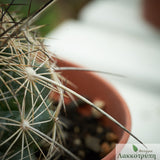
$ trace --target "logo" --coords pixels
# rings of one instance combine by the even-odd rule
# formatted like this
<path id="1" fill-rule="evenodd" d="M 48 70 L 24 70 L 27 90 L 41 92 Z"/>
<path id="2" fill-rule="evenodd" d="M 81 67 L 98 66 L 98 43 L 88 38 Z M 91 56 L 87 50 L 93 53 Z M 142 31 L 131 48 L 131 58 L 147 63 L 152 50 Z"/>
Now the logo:
<path id="1" fill-rule="evenodd" d="M 138 149 L 135 145 L 131 145 L 133 146 L 133 151 L 136 152 L 138 151 Z"/>
<path id="2" fill-rule="evenodd" d="M 144 146 L 141 144 L 117 144 L 116 147 L 116 160 L 160 160 L 160 144 L 145 144 L 145 146 Z"/>

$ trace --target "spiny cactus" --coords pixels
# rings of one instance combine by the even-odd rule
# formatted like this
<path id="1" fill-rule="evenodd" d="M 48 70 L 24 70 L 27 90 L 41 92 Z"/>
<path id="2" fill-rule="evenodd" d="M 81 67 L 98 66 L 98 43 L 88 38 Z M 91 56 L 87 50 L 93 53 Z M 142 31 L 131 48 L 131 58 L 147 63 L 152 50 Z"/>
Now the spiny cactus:
<path id="1" fill-rule="evenodd" d="M 24 159 L 25 157 L 29 159 L 34 159 L 34 153 L 39 149 L 44 159 L 49 159 L 50 156 L 49 152 L 53 154 L 52 149 L 56 151 L 55 147 L 60 147 L 55 138 L 56 136 L 56 125 L 59 125 L 57 120 L 59 112 L 63 99 L 63 94 L 61 89 L 55 85 L 50 84 L 47 80 L 51 80 L 56 83 L 60 83 L 59 76 L 54 70 L 55 63 L 53 54 L 51 58 L 51 56 L 42 43 L 42 39 L 37 36 L 35 31 L 36 27 L 30 27 L 26 26 L 22 28 L 23 23 L 18 23 L 18 17 L 13 15 L 12 16 L 4 10 L 0 9 L 1 24 L 0 33 L 1 37 L 0 42 L 1 49 L 0 54 L 0 120 L 0 145 L 1 159 Z M 52 91 L 57 92 L 61 94 L 58 105 L 54 111 L 50 109 L 52 101 L 49 97 Z M 43 141 L 47 142 L 49 147 L 48 154 L 45 155 L 41 148 Z M 51 139 L 48 134 L 53 131 Z"/>
<path id="2" fill-rule="evenodd" d="M 14 13 L 9 13 L 9 9 L 14 1 L 10 4 L 3 4 L 4 8 L 0 10 L 0 159 L 5 160 L 5 159 L 10 160 L 27 159 L 31 160 L 38 159 L 50 159 L 57 156 L 57 152 L 62 150 L 71 155 L 73 158 L 78 159 L 76 156 L 62 146 L 61 141 L 57 135 L 60 134 L 57 128 L 61 129 L 58 118 L 64 101 L 64 92 L 70 96 L 70 94 L 76 96 L 87 103 L 113 121 L 134 137 L 140 142 L 138 139 L 127 130 L 118 122 L 104 111 L 97 107 L 90 101 L 63 85 L 64 80 L 59 73 L 56 72 L 56 57 L 48 51 L 43 43 L 43 38 L 39 37 L 36 31 L 39 27 L 30 26 L 35 17 L 40 14 L 43 10 L 53 2 L 53 0 L 51 0 L 34 13 L 28 17 L 21 19 Z M 53 107 L 52 103 L 53 99 L 49 98 L 52 92 L 59 93 L 59 104 Z M 42 149 L 44 145 L 49 149 L 47 151 Z M 39 150 L 39 157 L 37 158 L 35 153 Z"/>

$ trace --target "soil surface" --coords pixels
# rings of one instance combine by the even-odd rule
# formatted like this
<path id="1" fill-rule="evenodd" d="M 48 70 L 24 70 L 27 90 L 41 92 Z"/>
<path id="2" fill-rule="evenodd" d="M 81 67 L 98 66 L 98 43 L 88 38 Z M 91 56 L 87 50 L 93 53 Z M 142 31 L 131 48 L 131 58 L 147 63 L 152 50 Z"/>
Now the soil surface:
<path id="1" fill-rule="evenodd" d="M 83 160 L 99 160 L 102 158 L 114 148 L 118 140 L 117 136 L 114 134 L 110 128 L 104 126 L 100 121 L 100 119 L 92 115 L 88 116 L 84 116 L 78 112 L 77 108 L 70 107 L 71 109 L 66 111 L 64 117 L 62 117 L 63 120 L 66 124 L 68 126 L 63 128 L 63 129 L 65 133 L 65 142 L 64 146 L 68 149 L 78 157 Z M 69 156 L 67 155 L 63 155 L 58 159 L 61 160 L 69 160 L 73 159 Z M 83 107 L 83 104 L 82 106 L 79 107 Z"/>

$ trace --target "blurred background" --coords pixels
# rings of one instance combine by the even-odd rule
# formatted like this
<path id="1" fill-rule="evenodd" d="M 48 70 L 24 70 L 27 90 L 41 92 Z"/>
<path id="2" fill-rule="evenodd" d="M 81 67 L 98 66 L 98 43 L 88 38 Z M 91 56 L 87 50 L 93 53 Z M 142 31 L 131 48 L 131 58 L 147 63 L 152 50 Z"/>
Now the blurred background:
<path id="1" fill-rule="evenodd" d="M 50 50 L 54 52 L 57 56 L 62 57 L 68 60 L 88 68 L 120 74 L 125 76 L 125 78 L 107 75 L 100 75 L 115 86 L 127 103 L 131 112 L 132 118 L 132 132 L 145 143 L 160 143 L 160 91 L 160 0 L 59 0 L 44 13 L 36 22 L 36 24 L 41 25 L 45 24 L 45 27 L 41 28 L 40 34 L 47 37 L 45 44 L 48 45 Z M 22 15 L 28 15 L 28 5 L 24 5 L 30 1 L 15 0 L 15 3 L 23 3 L 25 4 L 19 7 L 16 6 L 11 8 Z M 47 1 L 45 0 L 32 0 L 31 12 L 34 11 Z M 128 143 L 137 143 L 134 139 L 130 138 Z M 4 0 L 5 4 L 8 0 Z"/>
<path id="2" fill-rule="evenodd" d="M 72 18 L 76 19 L 78 18 L 78 14 L 83 7 L 91 0 L 54 0 L 56 1 L 55 5 L 53 5 L 46 10 L 35 23 L 37 25 L 45 25 L 45 27 L 43 27 L 39 30 L 41 35 L 44 36 L 60 24 L 67 19 Z M 12 10 L 17 12 L 21 18 L 28 15 L 28 10 L 31 14 L 32 13 L 38 9 L 44 4 L 50 0 L 14 0 L 13 4 L 15 4 L 10 8 L 10 12 Z M 12 2 L 12 0 L 0 0 L 1 5 L 3 3 L 8 4 Z M 31 8 L 30 5 L 30 1 L 31 3 Z M 19 5 L 14 5 L 17 4 Z"/>

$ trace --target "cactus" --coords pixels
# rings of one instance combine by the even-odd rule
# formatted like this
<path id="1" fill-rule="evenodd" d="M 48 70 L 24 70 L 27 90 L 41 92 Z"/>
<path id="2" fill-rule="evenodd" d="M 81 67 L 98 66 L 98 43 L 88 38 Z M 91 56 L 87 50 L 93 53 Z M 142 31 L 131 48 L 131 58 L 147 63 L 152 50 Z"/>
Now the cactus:
<path id="1" fill-rule="evenodd" d="M 61 143 L 59 132 L 61 124 L 58 119 L 64 100 L 64 92 L 70 96 L 70 94 L 76 96 L 87 103 L 112 120 L 139 141 L 134 135 L 127 130 L 118 122 L 105 112 L 96 106 L 91 102 L 77 93 L 63 85 L 64 79 L 56 70 L 56 61 L 57 57 L 48 51 L 43 43 L 43 39 L 37 35 L 37 30 L 39 27 L 31 25 L 35 18 L 54 1 L 51 0 L 43 6 L 37 11 L 25 18 L 21 19 L 14 13 L 10 14 L 8 10 L 14 1 L 12 0 L 11 4 L 3 4 L 4 8 L 0 10 L 0 159 L 5 160 L 26 159 L 24 160 L 46 159 L 50 159 L 57 156 L 59 151 L 62 150 L 77 160 L 78 158 L 65 148 Z M 53 107 L 53 100 L 50 95 L 54 92 L 59 94 L 59 101 L 57 105 Z M 47 146 L 48 150 L 43 150 L 43 145 Z M 39 153 L 39 157 L 35 156 L 38 151 Z"/>
<path id="2" fill-rule="evenodd" d="M 36 27 L 32 27 L 24 26 L 24 23 L 16 23 L 19 21 L 17 16 L 12 15 L 8 14 L 3 10 L 0 11 L 1 23 L 1 27 L 0 32 L 1 36 L 0 47 L 1 50 L 0 55 L 0 121 L 0 143 L 1 159 L 24 159 L 25 157 L 29 159 L 35 159 L 34 152 L 40 150 L 41 154 L 45 159 L 49 159 L 49 152 L 56 149 L 53 145 L 59 146 L 58 142 L 54 142 L 56 133 L 55 129 L 58 124 L 56 120 L 58 116 L 58 111 L 62 103 L 63 97 L 60 97 L 60 101 L 55 111 L 49 109 L 51 108 L 52 101 L 49 97 L 52 91 L 62 93 L 61 89 L 48 83 L 44 78 L 51 79 L 57 83 L 61 83 L 59 79 L 59 75 L 54 72 L 53 68 L 55 64 L 53 54 L 51 58 L 51 56 L 44 46 L 40 37 L 36 36 Z M 45 155 L 41 148 L 44 141 L 48 143 L 48 146 L 50 146 L 50 150 L 48 150 L 48 154 Z M 48 136 L 53 129 L 52 135 L 53 139 Z M 15 23 L 13 20 L 13 19 L 17 21 Z M 22 30 L 22 25 L 24 27 Z M 42 79 L 39 77 L 44 77 Z"/>

